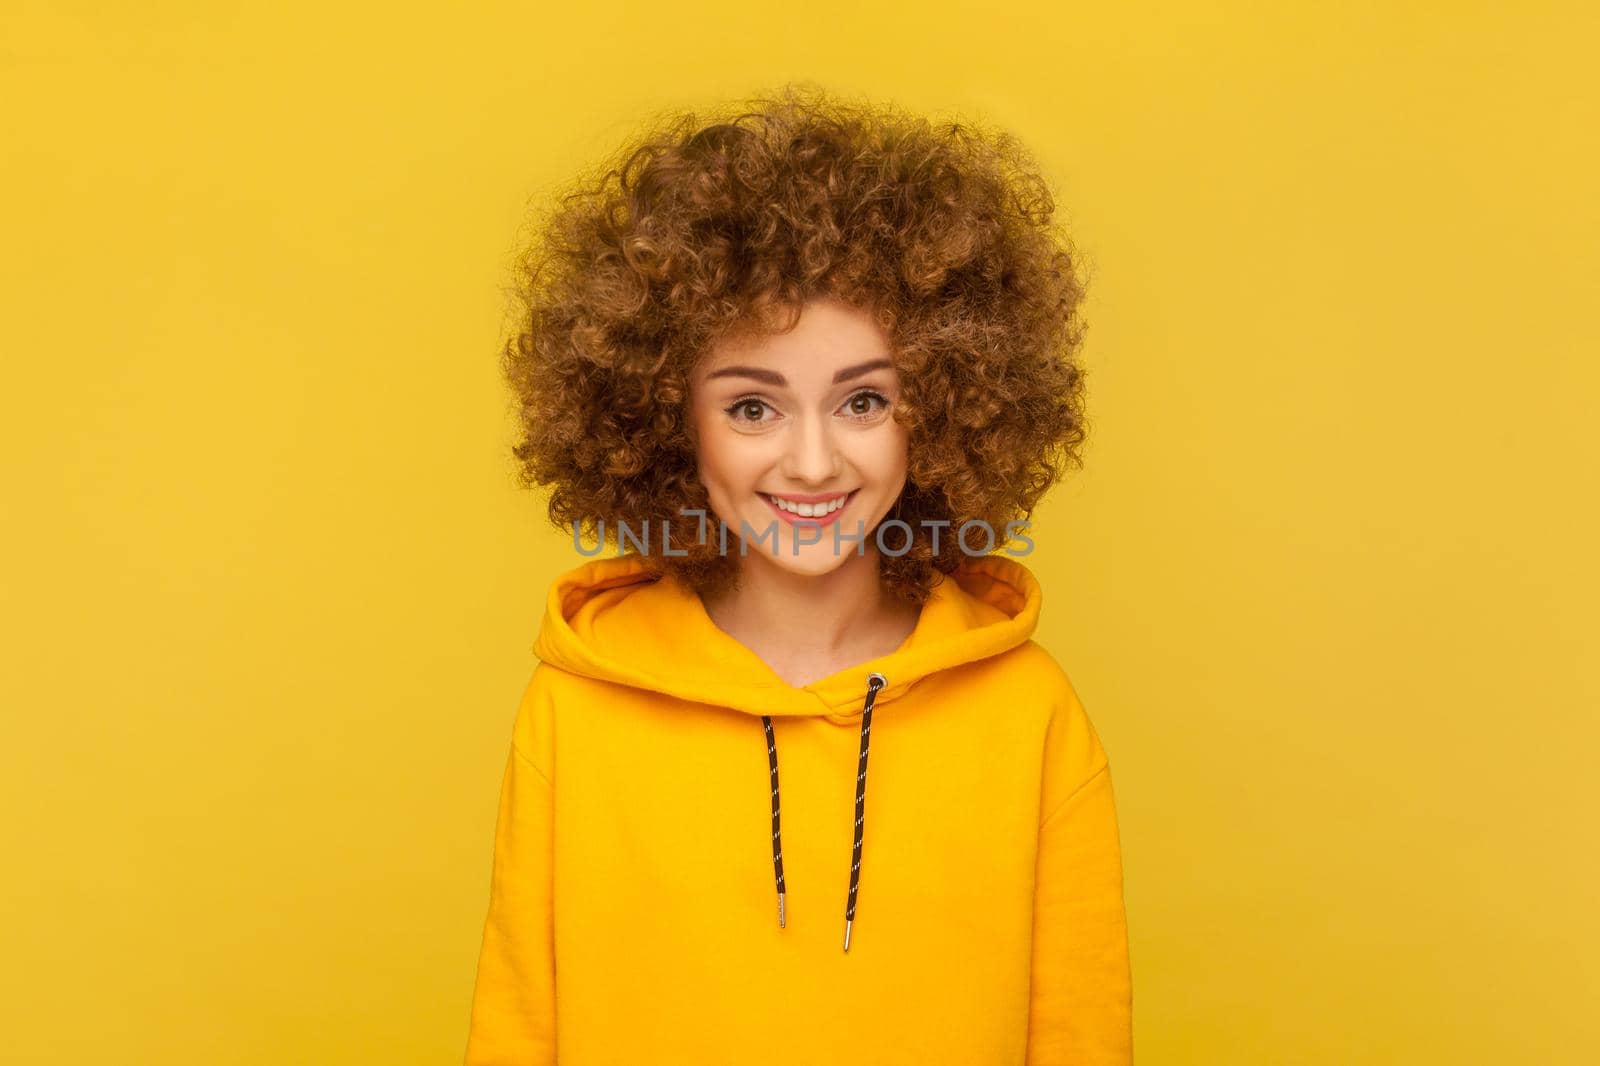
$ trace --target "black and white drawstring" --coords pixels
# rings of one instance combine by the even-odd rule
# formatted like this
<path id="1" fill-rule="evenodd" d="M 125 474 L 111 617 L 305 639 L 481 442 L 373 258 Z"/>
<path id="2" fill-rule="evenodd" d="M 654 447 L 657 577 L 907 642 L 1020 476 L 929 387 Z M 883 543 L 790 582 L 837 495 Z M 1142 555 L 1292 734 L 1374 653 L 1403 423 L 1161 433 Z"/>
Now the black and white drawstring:
<path id="1" fill-rule="evenodd" d="M 864 803 L 872 711 L 877 692 L 887 684 L 887 678 L 881 673 L 874 672 L 868 675 L 868 689 L 863 709 L 855 804 L 854 840 L 846 912 L 844 951 L 848 953 L 858 891 L 864 826 Z M 782 860 L 778 771 L 774 731 L 770 716 L 761 716 L 767 740 L 771 797 L 773 858 L 778 900 L 779 927 L 786 927 L 785 902 L 785 883 Z"/>

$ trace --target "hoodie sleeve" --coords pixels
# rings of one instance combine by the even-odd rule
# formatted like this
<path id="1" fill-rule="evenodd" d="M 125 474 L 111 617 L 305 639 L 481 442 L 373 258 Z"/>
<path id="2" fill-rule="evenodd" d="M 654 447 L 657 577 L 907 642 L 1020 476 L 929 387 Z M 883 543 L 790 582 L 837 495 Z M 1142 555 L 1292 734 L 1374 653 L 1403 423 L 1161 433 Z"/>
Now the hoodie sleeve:
<path id="1" fill-rule="evenodd" d="M 1026 1063 L 1030 1066 L 1127 1066 L 1132 1062 L 1132 988 L 1123 889 L 1123 873 L 1110 766 L 1098 736 L 1069 684 L 1064 702 L 1058 708 L 1047 732 L 1035 889 L 1032 977 Z"/>
<path id="2" fill-rule="evenodd" d="M 473 993 L 465 1066 L 552 1066 L 556 1062 L 552 893 L 552 783 L 540 762 L 549 755 L 547 705 L 538 668 L 520 707 L 501 784 L 489 899 Z"/>

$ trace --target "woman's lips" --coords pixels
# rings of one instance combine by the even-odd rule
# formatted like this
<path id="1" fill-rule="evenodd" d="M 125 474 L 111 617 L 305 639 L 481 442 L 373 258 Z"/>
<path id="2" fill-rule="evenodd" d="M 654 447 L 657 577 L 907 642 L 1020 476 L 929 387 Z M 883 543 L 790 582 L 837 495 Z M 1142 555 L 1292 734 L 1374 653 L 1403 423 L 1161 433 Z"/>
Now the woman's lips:
<path id="1" fill-rule="evenodd" d="M 825 515 L 807 517 L 777 507 L 765 493 L 758 494 L 766 505 L 775 515 L 791 524 L 804 523 L 824 527 L 837 520 L 848 507 L 859 490 L 853 490 L 845 496 L 845 502 L 839 507 Z"/>

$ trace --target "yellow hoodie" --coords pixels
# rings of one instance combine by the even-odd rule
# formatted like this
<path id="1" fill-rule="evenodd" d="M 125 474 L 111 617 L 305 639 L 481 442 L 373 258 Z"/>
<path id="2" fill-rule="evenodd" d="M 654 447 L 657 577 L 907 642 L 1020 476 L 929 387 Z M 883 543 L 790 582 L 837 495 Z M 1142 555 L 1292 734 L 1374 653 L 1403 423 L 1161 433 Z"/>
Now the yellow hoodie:
<path id="1" fill-rule="evenodd" d="M 534 653 L 539 657 L 517 713 L 500 796 L 489 902 L 472 1001 L 466 1066 L 855 1066 L 1096 1066 L 1131 1063 L 1131 986 L 1120 849 L 1107 754 L 1063 670 L 1032 637 L 1042 602 L 1037 580 L 1008 556 L 971 557 L 934 589 L 911 636 L 894 652 L 796 689 L 710 619 L 697 595 L 635 554 L 584 563 L 552 583 Z"/>

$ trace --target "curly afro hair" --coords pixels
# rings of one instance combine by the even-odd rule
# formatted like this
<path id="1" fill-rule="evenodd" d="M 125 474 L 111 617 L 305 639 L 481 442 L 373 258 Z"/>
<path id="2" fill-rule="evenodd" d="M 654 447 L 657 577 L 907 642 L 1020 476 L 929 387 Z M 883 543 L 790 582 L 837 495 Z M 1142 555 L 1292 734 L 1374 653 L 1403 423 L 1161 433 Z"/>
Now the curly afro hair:
<path id="1" fill-rule="evenodd" d="M 851 102 L 801 82 L 700 117 L 680 112 L 660 120 L 555 199 L 515 264 L 519 317 L 500 360 L 518 408 L 521 440 L 513 447 L 523 488 L 552 486 L 548 516 L 558 527 L 590 540 L 621 519 L 636 533 L 648 521 L 652 567 L 672 571 L 701 593 L 737 584 L 738 552 L 721 553 L 686 508 L 714 517 L 698 474 L 687 387 L 696 359 L 720 338 L 742 329 L 786 329 L 810 299 L 829 295 L 871 312 L 889 336 L 903 386 L 892 416 L 908 425 L 908 483 L 893 513 L 914 531 L 904 555 L 879 554 L 883 585 L 909 602 L 922 604 L 938 576 L 955 570 L 965 554 L 953 534 L 970 521 L 998 531 L 1033 507 L 1069 464 L 1080 466 L 1085 433 L 1078 255 L 1053 218 L 1055 202 L 1031 155 L 1006 131 L 986 131 L 968 121 L 936 123 L 893 107 Z M 663 521 L 670 523 L 672 555 L 661 549 Z M 906 542 L 899 530 L 883 535 L 891 551 Z M 927 523 L 942 523 L 937 554 Z"/>

